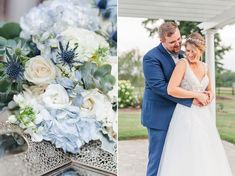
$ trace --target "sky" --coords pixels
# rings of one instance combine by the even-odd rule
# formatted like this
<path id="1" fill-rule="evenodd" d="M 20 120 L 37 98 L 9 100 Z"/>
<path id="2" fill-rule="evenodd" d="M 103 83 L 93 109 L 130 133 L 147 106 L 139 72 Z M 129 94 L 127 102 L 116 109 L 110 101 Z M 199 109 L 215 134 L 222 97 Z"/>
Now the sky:
<path id="1" fill-rule="evenodd" d="M 144 19 L 142 18 L 135 18 L 119 17 L 118 20 L 118 52 L 119 54 L 123 52 L 129 51 L 133 49 L 138 49 L 141 55 L 142 55 L 152 48 L 159 44 L 159 40 L 157 36 L 153 37 L 149 37 L 148 33 L 141 23 Z M 222 29 L 218 31 L 221 37 L 222 43 L 226 46 L 231 45 L 232 49 L 224 55 L 224 59 L 222 61 L 223 65 L 224 63 L 224 68 L 231 70 L 235 72 L 235 25 L 229 25 L 231 26 L 226 26 Z"/>

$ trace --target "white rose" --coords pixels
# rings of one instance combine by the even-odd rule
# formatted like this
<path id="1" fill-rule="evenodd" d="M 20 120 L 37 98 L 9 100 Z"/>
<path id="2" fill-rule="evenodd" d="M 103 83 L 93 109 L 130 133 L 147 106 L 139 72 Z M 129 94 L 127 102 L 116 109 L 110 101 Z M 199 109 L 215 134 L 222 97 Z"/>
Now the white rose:
<path id="1" fill-rule="evenodd" d="M 24 75 L 27 80 L 35 84 L 47 84 L 52 82 L 56 77 L 56 69 L 54 65 L 50 60 L 46 59 L 41 56 L 37 56 L 32 58 L 26 62 Z"/>
<path id="2" fill-rule="evenodd" d="M 46 106 L 51 108 L 60 109 L 64 108 L 71 104 L 70 100 L 69 102 L 69 97 L 65 89 L 61 85 L 57 84 L 52 84 L 48 86 L 44 94 L 42 94 L 42 99 Z"/>
<path id="3" fill-rule="evenodd" d="M 83 103 L 81 106 L 81 111 L 80 115 L 83 117 L 88 117 L 95 116 L 97 121 L 100 121 L 106 124 L 108 124 L 106 123 L 112 124 L 114 119 L 113 120 L 113 115 L 114 111 L 112 109 L 112 105 L 108 97 L 98 91 L 98 89 L 94 89 L 92 90 L 86 91 L 82 93 L 83 99 Z"/>
<path id="4" fill-rule="evenodd" d="M 66 40 L 70 42 L 70 47 L 72 47 L 72 49 L 75 45 L 75 43 L 78 43 L 78 47 L 76 51 L 79 53 L 78 58 L 81 62 L 81 60 L 84 61 L 86 57 L 87 58 L 91 57 L 98 48 L 101 47 L 109 48 L 109 45 L 103 37 L 95 33 L 95 32 L 80 28 L 74 28 L 71 27 L 61 33 L 61 36 Z"/>
<path id="5" fill-rule="evenodd" d="M 24 90 L 36 98 L 45 92 L 46 89 L 48 85 L 35 85 L 29 86 L 27 85 L 23 85 Z"/>

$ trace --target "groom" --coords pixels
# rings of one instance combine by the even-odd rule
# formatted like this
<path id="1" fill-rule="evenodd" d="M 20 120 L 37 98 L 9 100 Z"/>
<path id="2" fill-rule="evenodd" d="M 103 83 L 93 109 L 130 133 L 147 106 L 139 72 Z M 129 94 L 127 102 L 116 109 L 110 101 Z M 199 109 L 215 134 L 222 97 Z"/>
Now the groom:
<path id="1" fill-rule="evenodd" d="M 180 99 L 172 97 L 167 94 L 167 86 L 176 63 L 179 59 L 184 57 L 183 54 L 185 54 L 181 50 L 181 36 L 177 24 L 170 22 L 164 22 L 159 28 L 159 35 L 161 43 L 156 47 L 152 49 L 144 56 L 143 61 L 143 66 L 145 81 L 145 88 L 142 106 L 141 122 L 147 128 L 148 132 L 149 148 L 148 161 L 147 172 L 147 176 L 156 176 L 157 174 L 161 156 L 166 136 L 170 121 L 177 103 L 190 107 L 192 104 L 199 105 L 199 101 L 198 103 L 197 100 L 189 99 Z"/>

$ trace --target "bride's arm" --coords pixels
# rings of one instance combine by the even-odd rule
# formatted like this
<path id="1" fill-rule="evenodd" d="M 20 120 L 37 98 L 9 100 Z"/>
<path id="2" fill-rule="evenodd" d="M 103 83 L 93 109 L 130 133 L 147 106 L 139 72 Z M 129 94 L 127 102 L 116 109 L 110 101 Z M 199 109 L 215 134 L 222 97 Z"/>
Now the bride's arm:
<path id="1" fill-rule="evenodd" d="M 180 98 L 197 98 L 197 99 L 201 97 L 202 95 L 202 93 L 190 91 L 184 89 L 180 87 L 180 84 L 184 76 L 186 69 L 186 64 L 184 60 L 180 60 L 177 64 L 171 76 L 167 89 L 168 94 L 175 97 Z"/>
<path id="2" fill-rule="evenodd" d="M 208 79 L 209 77 L 209 82 L 208 86 L 206 90 L 207 90 L 206 93 L 208 93 L 209 97 L 209 104 L 214 98 L 214 93 L 212 89 L 211 83 L 211 79 L 209 71 L 207 71 Z"/>

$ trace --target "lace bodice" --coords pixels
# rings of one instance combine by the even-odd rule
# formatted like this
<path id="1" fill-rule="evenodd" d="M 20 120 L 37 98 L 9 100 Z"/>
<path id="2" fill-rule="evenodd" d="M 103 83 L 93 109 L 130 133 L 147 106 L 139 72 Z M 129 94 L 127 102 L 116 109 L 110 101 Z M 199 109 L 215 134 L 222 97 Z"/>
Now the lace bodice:
<path id="1" fill-rule="evenodd" d="M 206 73 L 205 76 L 201 79 L 203 80 L 199 80 L 194 73 L 190 67 L 188 61 L 186 59 L 182 59 L 186 62 L 186 69 L 185 74 L 180 86 L 181 87 L 187 90 L 194 91 L 204 91 L 207 87 L 209 83 L 209 79 L 207 74 Z M 207 67 L 205 63 L 203 63 L 205 67 L 205 72 L 207 73 Z"/>

